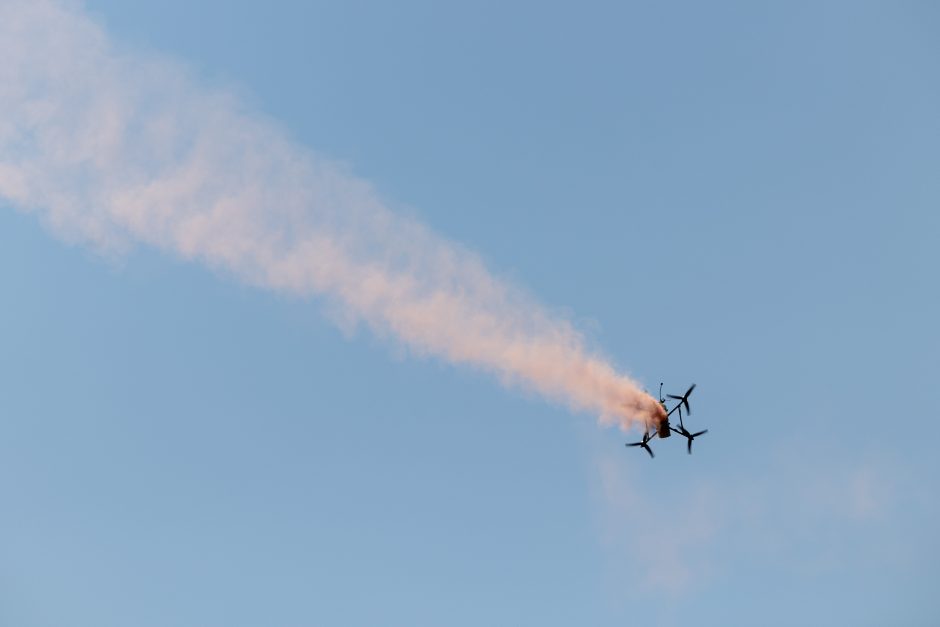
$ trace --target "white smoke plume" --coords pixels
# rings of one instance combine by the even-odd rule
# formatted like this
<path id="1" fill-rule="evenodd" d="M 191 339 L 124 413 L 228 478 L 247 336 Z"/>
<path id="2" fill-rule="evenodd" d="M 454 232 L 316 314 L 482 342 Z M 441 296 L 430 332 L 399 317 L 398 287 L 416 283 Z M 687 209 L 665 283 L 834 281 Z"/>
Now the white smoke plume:
<path id="1" fill-rule="evenodd" d="M 317 295 L 355 323 L 364 323 L 377 334 L 396 339 L 415 352 L 490 371 L 507 384 L 520 386 L 627 428 L 636 421 L 657 421 L 662 413 L 658 403 L 586 346 L 583 337 L 568 321 L 549 312 L 518 289 L 494 277 L 475 255 L 411 220 L 388 211 L 367 183 L 291 141 L 274 123 L 249 110 L 227 91 L 200 86 L 184 68 L 170 61 L 124 51 L 75 4 L 52 0 L 0 0 L 0 197 L 20 210 L 36 212 L 57 235 L 115 254 L 139 242 L 220 269 L 252 285 L 302 296 Z"/>

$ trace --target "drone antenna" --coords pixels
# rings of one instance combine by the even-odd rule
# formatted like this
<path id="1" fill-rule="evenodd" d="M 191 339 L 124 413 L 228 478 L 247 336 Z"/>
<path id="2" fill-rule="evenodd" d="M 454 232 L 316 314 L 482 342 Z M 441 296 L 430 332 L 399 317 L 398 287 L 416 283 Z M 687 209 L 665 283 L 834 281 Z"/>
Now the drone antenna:
<path id="1" fill-rule="evenodd" d="M 663 383 L 662 381 L 660 385 L 659 395 L 660 401 L 661 403 L 665 401 L 665 400 L 662 395 L 662 391 Z"/>

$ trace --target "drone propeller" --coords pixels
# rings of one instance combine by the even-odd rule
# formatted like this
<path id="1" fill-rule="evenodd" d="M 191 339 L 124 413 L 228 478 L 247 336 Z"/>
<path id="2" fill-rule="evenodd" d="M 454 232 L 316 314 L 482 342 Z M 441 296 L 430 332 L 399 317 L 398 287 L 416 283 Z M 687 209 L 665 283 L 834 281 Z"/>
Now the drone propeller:
<path id="1" fill-rule="evenodd" d="M 691 412 L 690 406 L 688 400 L 688 398 L 696 386 L 697 385 L 693 383 L 683 396 L 667 395 L 669 398 L 680 401 L 679 408 L 680 406 L 680 414 L 681 412 L 681 406 L 684 405 L 686 409 L 686 414 L 690 416 Z"/>
<path id="2" fill-rule="evenodd" d="M 687 448 L 688 454 L 692 454 L 692 443 L 695 438 L 706 433 L 707 433 L 708 429 L 695 433 L 687 433 L 686 437 L 688 438 L 687 444 Z"/>
<path id="3" fill-rule="evenodd" d="M 652 450 L 648 445 L 648 443 L 651 438 L 650 432 L 646 432 L 640 442 L 626 443 L 625 446 L 630 447 L 635 447 L 639 446 L 646 450 L 649 455 L 652 458 L 656 457 Z"/>

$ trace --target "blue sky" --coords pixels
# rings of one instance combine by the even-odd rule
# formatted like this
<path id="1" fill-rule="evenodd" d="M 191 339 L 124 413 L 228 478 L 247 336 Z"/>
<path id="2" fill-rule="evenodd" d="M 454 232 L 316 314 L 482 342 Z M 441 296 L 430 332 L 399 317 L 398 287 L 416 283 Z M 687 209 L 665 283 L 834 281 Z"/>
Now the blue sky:
<path id="1" fill-rule="evenodd" d="M 323 304 L 248 288 L 231 277 L 141 246 L 115 259 L 57 239 L 34 217 L 6 204 L 0 212 L 0 496 L 0 623 L 15 625 L 177 625 L 780 624 L 930 625 L 937 622 L 938 418 L 933 394 L 938 378 L 940 187 L 934 174 L 940 161 L 939 11 L 927 3 L 661 4 L 656 5 L 483 3 L 446 7 L 438 3 L 165 2 L 158 5 L 90 0 L 86 9 L 127 49 L 167 55 L 194 69 L 200 83 L 233 89 L 298 143 L 337 160 L 373 184 L 387 204 L 480 253 L 490 267 L 575 321 L 609 357 L 653 390 L 661 379 L 675 393 L 695 380 L 692 425 L 709 429 L 690 458 L 679 441 L 655 442 L 656 461 L 622 446 L 633 438 L 480 373 L 413 356 L 363 330 L 345 335 L 324 315 Z"/>

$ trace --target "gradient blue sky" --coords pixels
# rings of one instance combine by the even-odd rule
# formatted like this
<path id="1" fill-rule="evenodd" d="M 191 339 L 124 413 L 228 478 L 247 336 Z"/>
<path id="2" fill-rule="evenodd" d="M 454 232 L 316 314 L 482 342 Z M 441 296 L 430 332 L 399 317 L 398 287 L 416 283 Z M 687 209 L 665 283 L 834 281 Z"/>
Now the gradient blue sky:
<path id="1" fill-rule="evenodd" d="M 347 337 L 323 316 L 319 305 L 246 288 L 223 275 L 143 249 L 109 260 L 50 236 L 34 216 L 0 209 L 0 624 L 22 627 L 590 624 L 935 625 L 940 618 L 938 414 L 934 397 L 940 375 L 940 252 L 940 10 L 928 2 L 722 3 L 507 3 L 222 1 L 142 3 L 88 0 L 87 9 L 125 46 L 182 60 L 207 84 L 231 86 L 304 145 L 343 162 L 376 186 L 385 201 L 482 254 L 492 268 L 574 319 L 609 356 L 652 389 L 663 379 L 671 392 L 697 381 L 692 425 L 710 429 L 690 458 L 679 441 L 655 442 L 656 461 L 622 447 L 627 435 L 498 384 L 485 375 L 406 355 L 363 332 Z"/>

